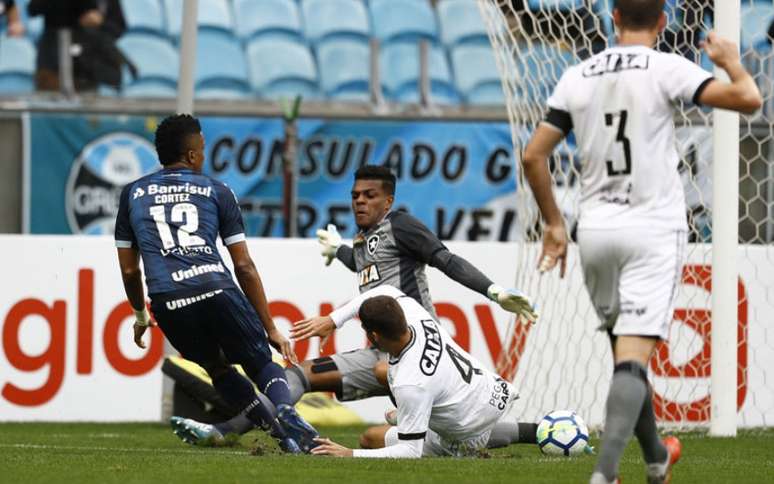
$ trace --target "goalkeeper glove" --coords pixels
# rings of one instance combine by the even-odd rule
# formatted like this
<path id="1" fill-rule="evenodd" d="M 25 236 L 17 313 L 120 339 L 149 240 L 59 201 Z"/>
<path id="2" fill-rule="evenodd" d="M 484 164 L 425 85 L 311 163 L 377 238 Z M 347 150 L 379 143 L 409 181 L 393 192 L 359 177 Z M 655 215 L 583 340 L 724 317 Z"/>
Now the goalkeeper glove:
<path id="1" fill-rule="evenodd" d="M 490 299 L 496 302 L 505 310 L 516 314 L 525 318 L 531 322 L 537 322 L 538 314 L 533 304 L 527 295 L 516 289 L 506 289 L 493 283 L 488 289 L 487 293 Z"/>
<path id="2" fill-rule="evenodd" d="M 338 249 L 342 242 L 342 239 L 334 224 L 328 224 L 327 230 L 319 229 L 317 231 L 318 242 L 321 244 L 321 254 L 326 260 L 325 265 L 329 266 L 335 257 Z"/>

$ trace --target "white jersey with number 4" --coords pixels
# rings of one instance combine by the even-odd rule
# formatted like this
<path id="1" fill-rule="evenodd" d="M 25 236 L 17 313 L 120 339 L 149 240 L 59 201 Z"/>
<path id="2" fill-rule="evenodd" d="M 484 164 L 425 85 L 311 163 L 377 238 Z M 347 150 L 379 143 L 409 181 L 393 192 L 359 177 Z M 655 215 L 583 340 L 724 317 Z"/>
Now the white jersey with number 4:
<path id="1" fill-rule="evenodd" d="M 450 336 L 417 301 L 391 286 L 381 286 L 364 293 L 330 315 L 337 326 L 358 313 L 360 305 L 367 299 L 379 295 L 394 297 L 403 311 L 412 337 L 399 355 L 389 358 L 388 383 L 397 403 L 398 421 L 397 435 L 399 444 L 382 449 L 354 451 L 356 457 L 421 457 L 423 439 L 432 437 L 438 438 L 451 454 L 459 450 L 455 446 L 475 445 L 485 446 L 492 428 L 508 409 L 517 396 L 512 385 L 485 368 L 481 363 L 458 345 Z"/>
<path id="2" fill-rule="evenodd" d="M 563 75 L 548 102 L 550 110 L 569 114 L 569 120 L 549 115 L 546 121 L 565 132 L 574 130 L 582 168 L 579 229 L 641 227 L 686 230 L 686 213 L 683 189 L 678 171 L 679 160 L 675 137 L 674 116 L 676 103 L 680 101 L 697 103 L 701 91 L 712 78 L 710 73 L 684 58 L 674 54 L 661 53 L 643 46 L 618 46 L 606 50 L 568 69 Z"/>

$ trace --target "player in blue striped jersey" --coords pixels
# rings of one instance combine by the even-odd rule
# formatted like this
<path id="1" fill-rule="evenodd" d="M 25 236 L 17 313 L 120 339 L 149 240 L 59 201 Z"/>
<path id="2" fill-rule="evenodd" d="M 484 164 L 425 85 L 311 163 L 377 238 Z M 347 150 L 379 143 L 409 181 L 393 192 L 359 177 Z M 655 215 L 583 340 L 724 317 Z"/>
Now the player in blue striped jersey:
<path id="1" fill-rule="evenodd" d="M 115 231 L 119 262 L 127 297 L 135 312 L 134 341 L 144 349 L 142 337 L 149 325 L 155 325 L 146 307 L 140 262 L 142 257 L 152 312 L 158 325 L 172 344 L 182 355 L 203 367 L 209 374 L 217 391 L 235 408 L 241 409 L 245 418 L 271 432 L 288 452 L 309 451 L 317 434 L 294 410 L 283 368 L 272 361 L 270 344 L 294 363 L 296 359 L 287 339 L 276 328 L 270 314 L 260 277 L 246 247 L 242 218 L 235 195 L 226 185 L 201 173 L 204 157 L 204 141 L 198 120 L 189 115 L 177 115 L 165 119 L 157 128 L 155 142 L 162 169 L 128 184 L 121 193 Z M 213 427 L 173 416 L 174 432 L 187 441 L 197 441 L 202 433 L 216 437 L 231 431 L 227 426 Z M 217 250 L 216 241 L 219 235 L 229 251 L 241 292 Z M 266 397 L 256 395 L 252 385 L 231 367 L 230 363 L 240 364 Z"/>

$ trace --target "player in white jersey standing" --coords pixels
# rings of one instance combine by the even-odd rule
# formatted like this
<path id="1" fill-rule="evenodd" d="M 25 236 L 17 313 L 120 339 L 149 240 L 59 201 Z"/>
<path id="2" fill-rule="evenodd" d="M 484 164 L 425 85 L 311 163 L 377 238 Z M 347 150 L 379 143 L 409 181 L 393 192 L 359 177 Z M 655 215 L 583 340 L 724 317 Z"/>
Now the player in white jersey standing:
<path id="1" fill-rule="evenodd" d="M 547 272 L 559 263 L 562 276 L 566 265 L 567 232 L 552 193 L 547 158 L 565 135 L 574 130 L 582 166 L 578 241 L 586 285 L 603 328 L 609 331 L 616 365 L 606 406 L 606 421 L 600 454 L 591 483 L 617 482 L 619 459 L 629 439 L 635 433 L 643 451 L 649 483 L 669 482 L 671 465 L 678 459 L 680 450 L 676 437 L 659 441 L 647 377 L 647 364 L 659 339 L 666 339 L 672 318 L 675 292 L 680 280 L 687 235 L 686 208 L 678 170 L 678 155 L 675 142 L 674 105 L 680 101 L 751 113 L 759 108 L 762 101 L 757 86 L 741 64 L 737 46 L 711 32 L 703 46 L 712 62 L 727 72 L 731 82 L 717 81 L 707 72 L 678 55 L 657 52 L 652 48 L 666 24 L 663 0 L 616 0 L 613 14 L 618 33 L 618 44 L 566 70 L 548 101 L 548 115 L 537 128 L 523 156 L 524 171 L 544 219 L 543 251 L 538 270 Z"/>
<path id="2" fill-rule="evenodd" d="M 425 456 L 471 456 L 486 448 L 494 425 L 507 411 L 517 396 L 511 384 L 484 368 L 482 364 L 460 347 L 421 304 L 392 286 L 383 285 L 364 293 L 320 320 L 326 320 L 327 324 L 308 323 L 309 328 L 319 328 L 332 324 L 338 327 L 358 315 L 369 340 L 374 346 L 389 354 L 388 384 L 397 404 L 398 427 L 383 426 L 371 428 L 361 439 L 361 443 L 378 441 L 385 447 L 377 449 L 348 449 L 327 439 L 319 439 L 315 454 L 353 457 L 414 458 Z M 304 337 L 325 336 L 325 332 L 304 332 Z"/>

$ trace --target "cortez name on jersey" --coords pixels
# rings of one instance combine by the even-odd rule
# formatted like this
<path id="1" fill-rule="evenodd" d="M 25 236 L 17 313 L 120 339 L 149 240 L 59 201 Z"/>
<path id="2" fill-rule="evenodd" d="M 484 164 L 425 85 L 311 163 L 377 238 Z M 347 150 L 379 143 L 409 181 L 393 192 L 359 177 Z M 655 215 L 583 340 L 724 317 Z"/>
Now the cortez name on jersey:
<path id="1" fill-rule="evenodd" d="M 686 213 L 683 189 L 678 170 L 679 155 L 676 147 L 674 121 L 675 104 L 680 101 L 697 103 L 702 90 L 712 78 L 711 74 L 681 56 L 659 52 L 643 46 L 618 46 L 606 50 L 570 68 L 565 72 L 548 101 L 549 112 L 545 121 L 567 134 L 574 129 L 581 163 L 581 193 L 579 229 L 639 227 L 686 230 Z"/>
<path id="2" fill-rule="evenodd" d="M 216 241 L 219 234 L 226 246 L 245 240 L 241 214 L 234 194 L 226 185 L 205 175 L 186 169 L 163 169 L 128 184 L 121 193 L 115 231 L 115 243 L 118 248 L 135 247 L 140 251 L 146 275 L 146 284 L 151 297 L 190 296 L 212 290 L 235 287 L 232 277 L 217 250 Z"/>

